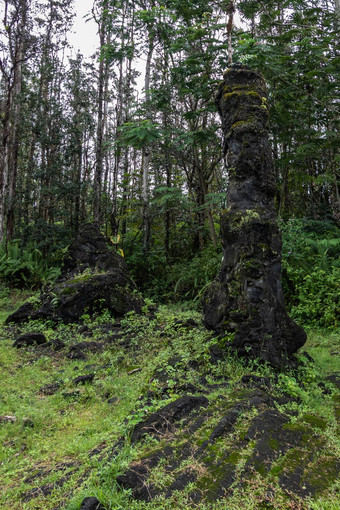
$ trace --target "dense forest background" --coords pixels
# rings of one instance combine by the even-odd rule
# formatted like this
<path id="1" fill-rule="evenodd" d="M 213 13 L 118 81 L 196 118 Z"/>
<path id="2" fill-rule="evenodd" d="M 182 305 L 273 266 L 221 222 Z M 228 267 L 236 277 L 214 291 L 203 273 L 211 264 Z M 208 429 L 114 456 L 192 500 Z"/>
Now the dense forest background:
<path id="1" fill-rule="evenodd" d="M 133 277 L 143 292 L 159 302 L 186 301 L 189 307 L 197 306 L 202 290 L 215 276 L 220 262 L 219 215 L 227 206 L 228 169 L 223 158 L 220 122 L 214 102 L 218 85 L 228 64 L 228 1 L 174 0 L 95 0 L 90 14 L 98 25 L 98 51 L 89 62 L 80 53 L 70 59 L 68 36 L 75 13 L 72 0 L 5 0 L 2 7 L 0 37 L 0 107 L 1 111 L 0 196 L 0 276 L 7 283 L 32 287 L 52 281 L 57 275 L 63 254 L 83 221 L 97 221 L 116 250 L 125 256 Z M 339 186 L 338 89 L 340 10 L 339 1 L 247 1 L 235 2 L 238 15 L 232 32 L 233 60 L 261 71 L 268 84 L 270 109 L 271 137 L 277 182 L 276 206 L 283 233 L 283 281 L 289 307 L 297 320 L 321 326 L 335 326 L 336 320 L 339 242 L 340 196 Z"/>

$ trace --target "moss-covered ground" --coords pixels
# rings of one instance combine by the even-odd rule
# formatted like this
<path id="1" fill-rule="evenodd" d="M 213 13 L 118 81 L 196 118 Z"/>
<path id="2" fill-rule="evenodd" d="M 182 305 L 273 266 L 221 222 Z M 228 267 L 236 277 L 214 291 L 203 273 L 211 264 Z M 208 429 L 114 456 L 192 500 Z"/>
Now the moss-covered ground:
<path id="1" fill-rule="evenodd" d="M 301 364 L 300 369 L 280 374 L 255 362 L 248 366 L 230 354 L 222 360 L 215 359 L 209 350 L 217 341 L 202 327 L 200 314 L 167 307 L 141 316 L 131 314 L 117 322 L 104 313 L 98 317 L 83 316 L 82 324 L 29 323 L 18 327 L 5 327 L 2 321 L 28 296 L 2 289 L 1 299 L 0 382 L 0 416 L 13 416 L 15 421 L 0 421 L 0 509 L 57 509 L 78 510 L 84 497 L 95 496 L 109 509 L 258 509 L 294 509 L 335 510 L 340 508 L 337 476 L 339 469 L 339 393 L 335 383 L 339 380 L 339 334 L 332 331 L 308 330 L 308 342 L 302 350 L 314 358 L 312 363 L 305 354 L 299 353 Z M 177 418 L 164 430 L 152 431 L 141 440 L 131 440 L 135 427 L 153 413 L 185 396 L 205 396 L 207 404 Z M 66 345 L 59 349 L 52 343 L 18 349 L 12 346 L 19 333 L 42 331 L 49 342 L 58 339 Z M 84 350 L 83 360 L 70 357 L 70 346 L 86 341 L 101 346 L 93 352 Z M 140 470 L 140 465 L 147 466 L 135 487 L 117 483 L 117 477 Z M 94 374 L 92 383 L 76 384 L 75 377 Z"/>

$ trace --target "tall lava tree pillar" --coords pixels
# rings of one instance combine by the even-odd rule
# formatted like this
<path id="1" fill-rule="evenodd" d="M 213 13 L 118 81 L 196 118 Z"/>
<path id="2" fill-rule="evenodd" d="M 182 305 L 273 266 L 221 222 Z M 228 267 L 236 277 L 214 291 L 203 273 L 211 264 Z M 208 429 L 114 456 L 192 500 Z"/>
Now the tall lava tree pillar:
<path id="1" fill-rule="evenodd" d="M 228 209 L 223 212 L 221 224 L 223 252 L 222 264 L 218 277 L 204 295 L 204 313 L 206 326 L 217 331 L 234 333 L 231 344 L 241 356 L 257 357 L 279 367 L 283 367 L 287 359 L 305 343 L 306 333 L 287 315 L 281 284 L 281 237 L 274 208 L 275 178 L 268 133 L 268 111 L 266 86 L 262 76 L 246 67 L 232 66 L 225 74 L 217 95 L 216 102 L 221 116 L 224 136 L 224 148 L 229 170 Z"/>

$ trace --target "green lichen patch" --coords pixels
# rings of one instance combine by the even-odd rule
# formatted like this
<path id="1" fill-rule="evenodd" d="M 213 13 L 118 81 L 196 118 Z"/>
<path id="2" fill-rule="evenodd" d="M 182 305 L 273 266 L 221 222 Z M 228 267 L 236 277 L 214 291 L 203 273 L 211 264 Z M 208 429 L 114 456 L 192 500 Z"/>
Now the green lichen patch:
<path id="1" fill-rule="evenodd" d="M 260 220 L 260 215 L 258 211 L 253 209 L 248 209 L 244 211 L 226 213 L 224 220 L 226 220 L 228 215 L 229 224 L 228 228 L 233 231 L 241 230 L 245 225 L 251 224 L 249 223 Z"/>
<path id="2" fill-rule="evenodd" d="M 317 462 L 311 468 L 307 469 L 302 477 L 302 483 L 308 484 L 310 488 L 313 495 L 320 495 L 339 479 L 340 467 L 340 460 L 333 456 L 323 458 L 319 458 Z"/>
<path id="3" fill-rule="evenodd" d="M 262 96 L 257 92 L 253 90 L 247 90 L 243 89 L 239 90 L 240 89 L 234 89 L 232 92 L 224 91 L 223 96 L 223 101 L 227 101 L 235 97 L 237 97 L 244 96 L 248 98 L 251 97 L 255 98 L 261 101 L 261 105 L 262 103 Z"/>
<path id="4" fill-rule="evenodd" d="M 319 428 L 317 429 L 325 430 L 327 426 L 327 422 L 322 418 L 321 417 L 310 414 L 306 414 L 302 416 L 302 421 L 309 424 L 310 425 L 314 428 Z"/>

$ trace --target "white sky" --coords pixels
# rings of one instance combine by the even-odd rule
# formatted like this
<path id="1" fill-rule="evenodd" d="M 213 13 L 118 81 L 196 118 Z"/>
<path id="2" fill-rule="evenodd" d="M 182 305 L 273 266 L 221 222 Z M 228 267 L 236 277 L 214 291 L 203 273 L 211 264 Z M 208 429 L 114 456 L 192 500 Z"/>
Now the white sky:
<path id="1" fill-rule="evenodd" d="M 99 45 L 99 38 L 97 34 L 97 26 L 94 20 L 86 21 L 83 16 L 88 17 L 93 5 L 93 0 L 76 0 L 74 1 L 76 16 L 72 32 L 70 34 L 69 39 L 76 52 L 80 51 L 86 58 L 94 54 Z"/>

